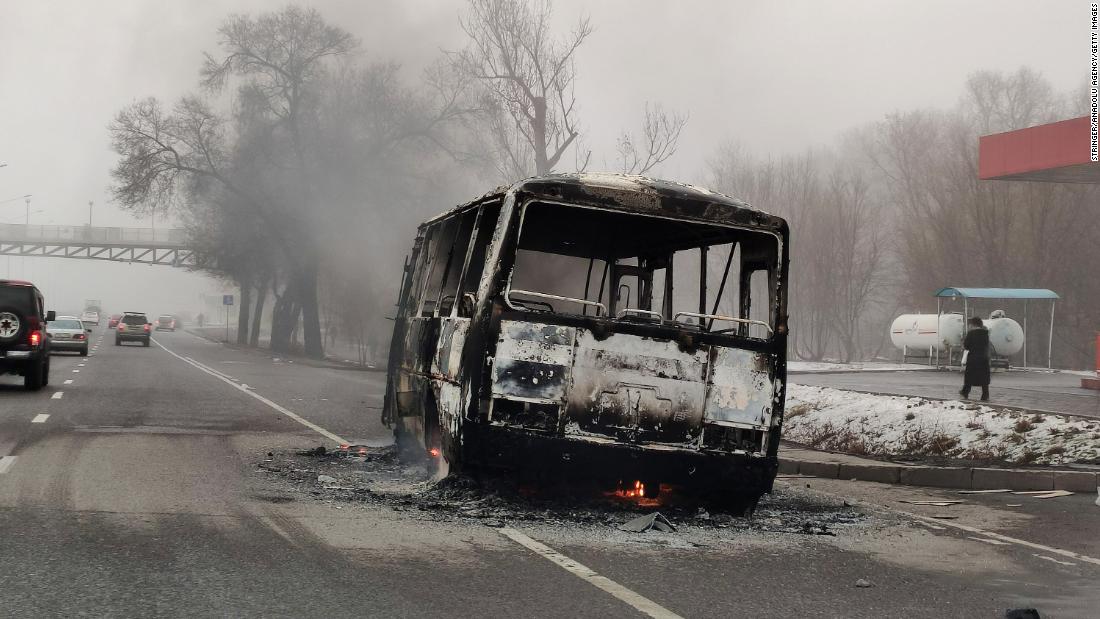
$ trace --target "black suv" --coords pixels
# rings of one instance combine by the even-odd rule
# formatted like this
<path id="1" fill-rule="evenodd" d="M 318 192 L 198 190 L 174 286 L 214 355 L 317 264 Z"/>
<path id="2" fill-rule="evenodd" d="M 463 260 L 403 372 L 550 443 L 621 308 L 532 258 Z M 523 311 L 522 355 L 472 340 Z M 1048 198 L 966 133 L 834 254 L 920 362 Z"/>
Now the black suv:
<path id="1" fill-rule="evenodd" d="M 121 345 L 125 341 L 139 341 L 146 347 L 150 347 L 151 326 L 145 314 L 136 312 L 125 312 L 117 325 L 116 329 L 115 346 Z"/>
<path id="2" fill-rule="evenodd" d="M 0 279 L 0 374 L 16 374 L 24 376 L 24 386 L 29 390 L 38 390 L 49 382 L 50 339 L 47 333 L 47 322 L 55 319 L 55 311 L 45 312 L 43 296 L 34 284 L 24 281 Z"/>

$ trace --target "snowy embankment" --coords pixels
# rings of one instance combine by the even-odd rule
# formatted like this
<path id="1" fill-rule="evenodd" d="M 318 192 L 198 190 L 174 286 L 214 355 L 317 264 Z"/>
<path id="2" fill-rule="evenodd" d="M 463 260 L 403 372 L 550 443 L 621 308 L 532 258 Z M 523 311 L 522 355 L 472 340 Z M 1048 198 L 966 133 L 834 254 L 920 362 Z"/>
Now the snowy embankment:
<path id="1" fill-rule="evenodd" d="M 790 384 L 788 388 L 783 438 L 815 448 L 860 455 L 908 457 L 929 457 L 1039 464 L 1100 461 L 1100 421 L 1049 415 L 1032 415 L 959 401 L 939 401 L 916 397 L 871 395 L 829 388 Z"/>

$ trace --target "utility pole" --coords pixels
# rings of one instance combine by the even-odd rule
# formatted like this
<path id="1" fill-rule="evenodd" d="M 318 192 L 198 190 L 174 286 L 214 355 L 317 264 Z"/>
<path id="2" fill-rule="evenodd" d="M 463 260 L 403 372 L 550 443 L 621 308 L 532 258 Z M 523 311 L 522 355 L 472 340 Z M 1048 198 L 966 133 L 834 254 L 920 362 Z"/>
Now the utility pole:
<path id="1" fill-rule="evenodd" d="M 29 229 L 30 202 L 30 196 L 26 196 L 25 199 L 26 209 L 25 224 Z"/>
<path id="2" fill-rule="evenodd" d="M 92 216 L 94 201 L 89 200 L 88 204 L 89 208 L 89 218 L 88 223 L 89 229 L 92 225 Z"/>

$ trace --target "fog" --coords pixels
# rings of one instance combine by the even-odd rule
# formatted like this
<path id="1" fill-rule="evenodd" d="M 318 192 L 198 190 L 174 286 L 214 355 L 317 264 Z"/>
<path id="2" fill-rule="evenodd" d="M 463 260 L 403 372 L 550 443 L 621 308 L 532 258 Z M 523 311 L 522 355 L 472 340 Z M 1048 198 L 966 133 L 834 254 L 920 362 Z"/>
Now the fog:
<path id="1" fill-rule="evenodd" d="M 564 33 L 585 14 L 595 29 L 577 53 L 576 97 L 583 146 L 592 151 L 591 169 L 615 168 L 615 137 L 641 123 L 645 101 L 658 102 L 689 117 L 675 156 L 654 171 L 656 176 L 704 184 L 708 179 L 707 165 L 722 144 L 734 140 L 760 158 L 777 157 L 834 141 L 845 131 L 896 111 L 954 106 L 969 74 L 977 70 L 1012 71 L 1024 65 L 1038 71 L 1060 93 L 1079 87 L 1086 74 L 1088 55 L 1087 3 L 987 2 L 765 2 L 626 0 L 591 2 L 557 0 L 554 15 L 556 30 Z M 120 109 L 148 95 L 170 102 L 197 89 L 203 51 L 217 53 L 216 29 L 230 13 L 258 13 L 278 8 L 263 0 L 156 2 L 144 0 L 52 3 L 3 1 L 0 25 L 0 79 L 3 110 L 0 119 L 0 200 L 32 193 L 30 223 L 76 225 L 88 223 L 90 200 L 94 226 L 154 226 L 148 214 L 138 217 L 111 203 L 107 187 L 118 156 L 110 149 L 107 125 Z M 103 299 L 107 310 L 198 311 L 200 295 L 231 289 L 233 285 L 171 267 L 39 258 L 0 258 L 0 274 L 37 281 L 56 309 L 75 310 L 87 298 Z M 466 3 L 419 0 L 301 2 L 362 41 L 358 54 L 374 61 L 396 61 L 403 77 L 413 81 L 446 50 L 460 49 L 466 42 L 456 20 Z M 418 205 L 417 216 L 444 211 L 457 196 L 480 193 L 489 186 L 477 178 L 452 191 L 436 191 L 436 202 Z M 0 204 L 0 222 L 21 223 L 26 215 L 22 199 Z M 159 213 L 157 228 L 178 225 L 174 215 Z M 411 239 L 411 222 L 406 229 L 384 231 L 387 236 Z"/>

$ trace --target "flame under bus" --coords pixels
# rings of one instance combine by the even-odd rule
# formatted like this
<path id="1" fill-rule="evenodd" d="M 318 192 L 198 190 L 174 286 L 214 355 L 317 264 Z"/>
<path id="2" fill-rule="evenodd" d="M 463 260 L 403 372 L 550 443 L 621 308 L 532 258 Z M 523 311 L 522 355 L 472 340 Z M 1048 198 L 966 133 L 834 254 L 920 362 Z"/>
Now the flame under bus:
<path id="1" fill-rule="evenodd" d="M 692 187 L 643 178 L 611 175 L 556 175 L 525 180 L 421 224 L 405 270 L 391 350 L 384 421 L 393 426 L 403 452 L 423 454 L 437 448 L 451 466 L 495 467 L 553 473 L 569 470 L 611 484 L 627 478 L 657 489 L 660 483 L 693 485 L 723 498 L 755 498 L 772 487 L 785 391 L 787 223 L 728 197 Z"/>

